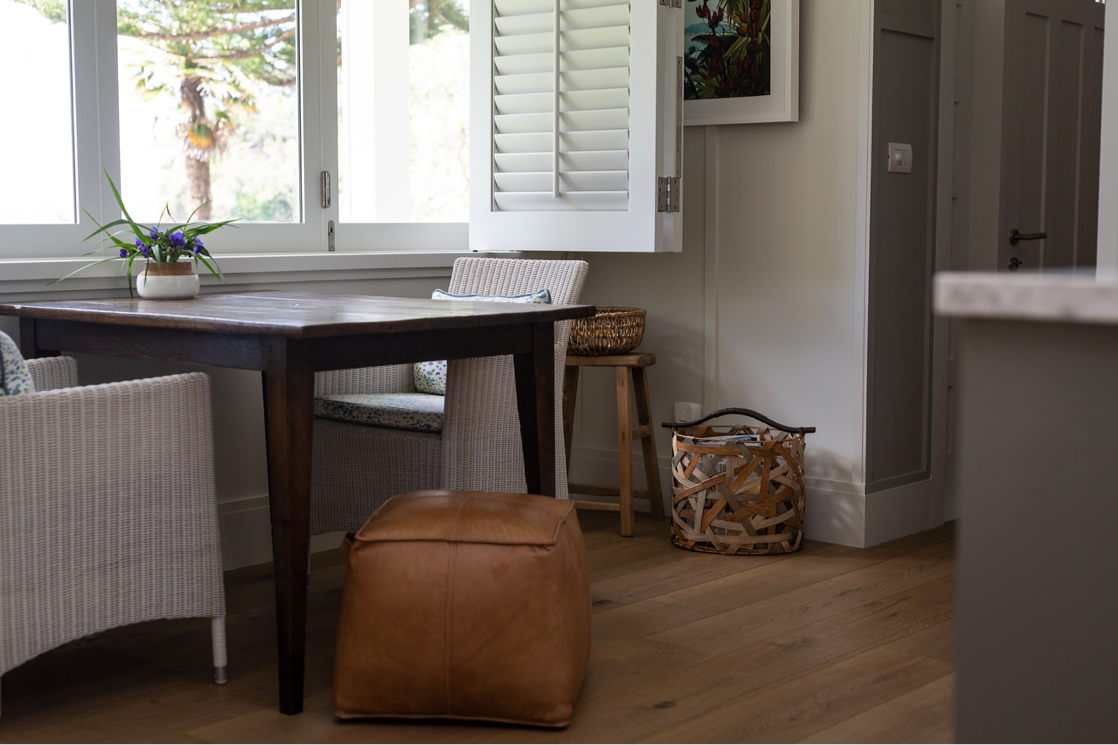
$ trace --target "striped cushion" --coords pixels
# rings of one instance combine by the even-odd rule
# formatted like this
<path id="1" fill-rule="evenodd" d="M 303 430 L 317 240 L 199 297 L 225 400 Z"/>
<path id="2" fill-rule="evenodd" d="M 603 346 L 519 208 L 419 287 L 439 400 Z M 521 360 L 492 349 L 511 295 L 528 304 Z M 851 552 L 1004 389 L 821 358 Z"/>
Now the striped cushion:
<path id="1" fill-rule="evenodd" d="M 389 393 L 385 394 L 338 394 L 316 397 L 314 411 L 316 416 L 328 419 L 421 432 L 437 433 L 442 432 L 444 396 L 424 393 Z"/>

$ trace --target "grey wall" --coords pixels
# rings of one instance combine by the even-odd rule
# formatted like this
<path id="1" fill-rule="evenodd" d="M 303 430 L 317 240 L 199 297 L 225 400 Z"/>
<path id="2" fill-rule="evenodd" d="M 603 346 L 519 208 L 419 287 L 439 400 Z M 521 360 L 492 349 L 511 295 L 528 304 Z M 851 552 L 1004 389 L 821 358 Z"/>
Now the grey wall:
<path id="1" fill-rule="evenodd" d="M 875 489 L 928 478 L 930 446 L 931 325 L 930 292 L 934 253 L 934 200 L 936 171 L 937 73 L 938 0 L 876 0 L 875 21 L 874 76 L 870 254 L 867 489 Z M 913 145 L 912 173 L 887 172 L 889 142 Z"/>

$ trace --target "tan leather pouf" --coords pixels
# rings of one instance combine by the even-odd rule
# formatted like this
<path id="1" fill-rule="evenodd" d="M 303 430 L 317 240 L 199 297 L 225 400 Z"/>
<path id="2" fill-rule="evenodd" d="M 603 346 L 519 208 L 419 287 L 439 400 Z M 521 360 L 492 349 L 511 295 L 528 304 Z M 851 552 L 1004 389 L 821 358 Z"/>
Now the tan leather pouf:
<path id="1" fill-rule="evenodd" d="M 394 496 L 348 541 L 350 547 L 339 621 L 334 680 L 335 708 L 338 717 L 435 717 L 489 720 L 554 727 L 567 726 L 586 670 L 591 640 L 591 604 L 584 544 L 572 502 L 533 495 L 438 490 Z"/>

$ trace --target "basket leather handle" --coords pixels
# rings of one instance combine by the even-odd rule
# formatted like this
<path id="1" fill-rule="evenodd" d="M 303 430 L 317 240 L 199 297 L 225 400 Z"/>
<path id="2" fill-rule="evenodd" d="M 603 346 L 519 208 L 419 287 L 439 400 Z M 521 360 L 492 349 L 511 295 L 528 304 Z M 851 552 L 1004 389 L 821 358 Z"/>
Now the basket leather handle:
<path id="1" fill-rule="evenodd" d="M 661 425 L 666 428 L 675 429 L 696 426 L 718 417 L 730 414 L 737 414 L 755 419 L 773 428 L 792 434 L 802 435 L 816 432 L 816 427 L 790 427 L 779 423 L 753 410 L 744 408 L 725 408 L 713 412 L 704 417 L 694 421 L 681 423 L 665 422 Z"/>

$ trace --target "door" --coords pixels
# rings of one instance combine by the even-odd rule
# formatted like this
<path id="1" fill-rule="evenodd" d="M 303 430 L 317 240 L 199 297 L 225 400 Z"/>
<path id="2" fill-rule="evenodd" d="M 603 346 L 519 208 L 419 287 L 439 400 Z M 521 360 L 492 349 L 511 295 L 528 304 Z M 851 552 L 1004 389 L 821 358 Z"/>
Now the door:
<path id="1" fill-rule="evenodd" d="M 1062 267 L 1093 266 L 1096 261 L 1101 111 L 1104 3 L 1093 0 L 1005 0 L 1005 92 L 1003 114 L 1003 208 L 999 265 L 1005 269 L 1043 270 Z"/>

